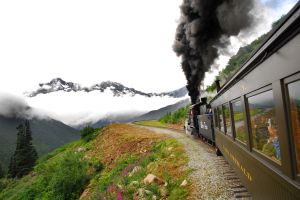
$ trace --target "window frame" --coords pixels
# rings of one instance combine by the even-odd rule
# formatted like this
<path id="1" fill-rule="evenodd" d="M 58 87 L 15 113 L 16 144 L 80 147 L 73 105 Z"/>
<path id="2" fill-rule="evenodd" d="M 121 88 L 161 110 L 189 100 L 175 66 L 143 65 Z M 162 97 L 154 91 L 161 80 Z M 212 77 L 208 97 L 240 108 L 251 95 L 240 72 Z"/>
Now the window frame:
<path id="1" fill-rule="evenodd" d="M 218 130 L 224 134 L 224 136 L 226 131 L 225 130 L 224 118 L 223 105 L 222 104 L 217 106 L 218 117 L 217 117 L 219 122 L 218 125 L 219 125 Z M 222 116 L 222 120 L 224 131 L 221 130 L 221 123 L 219 119 L 220 119 L 220 118 L 219 114 L 220 115 L 219 111 L 221 111 Z"/>
<path id="2" fill-rule="evenodd" d="M 291 117 L 290 108 L 291 108 L 290 103 L 290 98 L 288 85 L 295 82 L 300 81 L 300 72 L 297 73 L 284 79 L 283 81 L 284 87 L 284 92 L 283 90 L 284 95 L 286 114 L 286 122 L 288 130 L 288 137 L 290 146 L 291 158 L 292 164 L 291 162 L 292 168 L 292 173 L 293 177 L 296 181 L 300 182 L 300 171 L 298 171 L 297 166 L 296 151 L 294 137 L 293 129 L 291 121 Z"/>
<path id="3" fill-rule="evenodd" d="M 232 139 L 234 138 L 234 135 L 232 129 L 232 111 L 230 102 L 226 102 L 222 104 L 222 110 L 224 117 L 223 115 L 224 123 L 224 127 L 225 135 L 226 135 Z M 228 105 L 229 111 L 229 116 L 231 128 L 231 135 L 229 135 L 227 131 L 226 120 L 224 109 L 226 104 Z"/>
<path id="4" fill-rule="evenodd" d="M 214 122 L 214 128 L 219 129 L 219 122 L 218 117 L 219 119 L 218 114 L 218 109 L 216 106 L 213 110 Z"/>
<path id="5" fill-rule="evenodd" d="M 249 135 L 246 117 L 245 116 L 246 110 L 244 108 L 244 103 L 241 98 L 241 97 L 234 99 L 230 101 L 230 105 L 232 112 L 231 110 L 232 118 L 232 125 L 234 140 L 235 141 L 239 144 L 246 148 L 249 146 Z M 236 138 L 236 131 L 234 118 L 233 103 L 235 103 L 239 101 L 241 104 L 241 106 L 243 114 L 243 119 L 246 133 L 246 137 L 247 139 L 246 143 L 244 143 L 241 141 L 237 139 Z"/>
<path id="6" fill-rule="evenodd" d="M 246 112 L 248 124 L 248 129 L 249 139 L 250 141 L 248 142 L 250 151 L 257 157 L 262 159 L 273 166 L 280 169 L 281 171 L 283 163 L 281 158 L 280 163 L 280 164 L 274 160 L 273 160 L 266 155 L 261 152 L 253 147 L 253 136 L 251 120 L 250 112 L 249 101 L 248 99 L 251 97 L 256 96 L 265 92 L 272 91 L 274 101 L 274 110 L 276 106 L 275 107 L 274 89 L 271 83 L 254 91 L 250 92 L 247 94 L 245 96 Z M 276 123 L 278 124 L 277 116 L 276 109 L 275 111 Z M 279 133 L 278 138 L 279 136 L 279 143 L 281 140 L 280 134 Z M 282 151 L 281 146 L 280 147 L 280 151 Z"/>

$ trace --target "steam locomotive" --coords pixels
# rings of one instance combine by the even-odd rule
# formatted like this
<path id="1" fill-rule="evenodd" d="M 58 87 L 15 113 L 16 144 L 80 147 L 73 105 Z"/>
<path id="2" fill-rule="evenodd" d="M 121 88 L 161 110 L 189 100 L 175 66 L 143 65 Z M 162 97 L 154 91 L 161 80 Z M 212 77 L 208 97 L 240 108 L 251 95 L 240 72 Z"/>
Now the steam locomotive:
<path id="1" fill-rule="evenodd" d="M 233 77 L 221 87 L 217 81 L 217 94 L 209 103 L 205 97 L 190 107 L 190 116 L 187 122 L 192 133 L 209 141 L 217 147 L 219 151 L 233 168 L 254 199 L 300 199 L 300 53 L 300 37 L 299 33 L 300 27 L 300 11 L 298 2 L 285 18 L 268 36 L 264 42 Z"/>

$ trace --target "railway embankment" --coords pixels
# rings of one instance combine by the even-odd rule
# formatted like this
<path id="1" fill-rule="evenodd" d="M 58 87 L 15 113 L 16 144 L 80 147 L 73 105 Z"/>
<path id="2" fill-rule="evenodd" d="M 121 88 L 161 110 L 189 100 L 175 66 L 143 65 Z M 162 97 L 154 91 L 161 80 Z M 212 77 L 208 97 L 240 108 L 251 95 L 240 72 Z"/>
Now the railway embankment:
<path id="1" fill-rule="evenodd" d="M 186 167 L 188 160 L 184 147 L 175 139 L 165 134 L 157 133 L 153 131 L 127 124 L 113 124 L 83 135 L 82 139 L 66 145 L 60 148 L 55 150 L 39 160 L 33 172 L 26 176 L 20 179 L 14 179 L 6 178 L 0 179 L 0 199 L 10 200 L 23 199 L 66 199 L 70 200 L 81 199 L 116 199 L 120 200 L 127 199 L 143 200 L 144 199 L 187 199 L 191 193 L 191 183 L 188 179 L 190 172 Z"/>
<path id="2" fill-rule="evenodd" d="M 189 199 L 251 199 L 251 196 L 243 186 L 233 170 L 223 157 L 217 156 L 215 152 L 215 148 L 190 135 L 185 134 L 183 131 L 169 129 L 156 127 L 142 126 L 146 129 L 159 133 L 163 133 L 171 137 L 176 138 L 176 140 L 184 146 L 186 152 L 188 157 L 189 157 L 188 168 L 192 170 L 192 172 L 190 175 L 190 180 L 192 183 L 192 189 L 191 194 Z"/>
<path id="3" fill-rule="evenodd" d="M 177 130 L 171 129 L 150 127 L 128 124 L 113 124 L 88 135 L 81 139 L 55 150 L 39 160 L 33 172 L 20 179 L 0 178 L 0 198 L 9 200 L 20 199 L 132 199 L 138 200 L 149 199 L 232 199 L 248 197 L 246 192 L 224 159 L 215 155 L 214 148 Z"/>

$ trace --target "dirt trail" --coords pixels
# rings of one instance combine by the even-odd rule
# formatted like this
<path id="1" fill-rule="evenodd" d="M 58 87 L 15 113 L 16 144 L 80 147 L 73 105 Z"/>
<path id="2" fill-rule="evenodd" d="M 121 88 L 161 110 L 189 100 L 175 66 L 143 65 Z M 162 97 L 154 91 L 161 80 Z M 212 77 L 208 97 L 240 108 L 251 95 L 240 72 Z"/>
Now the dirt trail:
<path id="1" fill-rule="evenodd" d="M 222 157 L 218 157 L 216 156 L 214 148 L 210 148 L 207 144 L 205 144 L 198 140 L 193 139 L 189 136 L 180 131 L 172 130 L 162 128 L 139 126 L 157 132 L 166 134 L 175 138 L 184 145 L 186 151 L 189 159 L 188 167 L 194 170 L 191 175 L 191 178 L 194 186 L 194 190 L 192 195 L 192 199 L 235 199 L 233 191 L 231 187 L 232 185 L 228 183 L 228 177 L 226 174 L 231 170 L 230 166 L 226 163 Z"/>

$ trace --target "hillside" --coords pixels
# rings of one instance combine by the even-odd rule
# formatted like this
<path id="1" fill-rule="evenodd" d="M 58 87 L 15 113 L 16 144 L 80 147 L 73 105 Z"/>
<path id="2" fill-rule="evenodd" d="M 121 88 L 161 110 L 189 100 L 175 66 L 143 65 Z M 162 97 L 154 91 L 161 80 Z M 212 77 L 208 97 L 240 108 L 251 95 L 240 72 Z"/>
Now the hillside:
<path id="1" fill-rule="evenodd" d="M 174 104 L 166 106 L 162 108 L 155 110 L 151 111 L 141 115 L 136 114 L 124 114 L 112 115 L 108 115 L 100 120 L 92 124 L 91 125 L 91 126 L 96 128 L 105 126 L 106 125 L 113 123 L 125 123 L 133 121 L 150 120 L 154 120 L 159 119 L 165 115 L 169 113 L 174 112 L 180 108 L 185 106 L 189 104 L 190 103 L 189 99 L 185 99 Z M 178 95 L 175 91 L 174 96 Z"/>
<path id="2" fill-rule="evenodd" d="M 130 122 L 135 118 L 141 114 L 135 113 L 124 113 L 122 114 L 111 114 L 107 115 L 96 122 L 90 125 L 93 126 L 91 127 L 97 128 L 105 126 L 109 124 L 116 123 L 125 123 Z"/>
<path id="3" fill-rule="evenodd" d="M 186 184 L 184 186 L 180 186 L 188 176 L 189 172 L 186 166 L 188 160 L 183 147 L 176 139 L 141 128 L 132 125 L 122 124 L 114 124 L 102 129 L 91 132 L 91 137 L 86 141 L 82 139 L 64 146 L 50 153 L 39 161 L 33 173 L 18 180 L 4 179 L 0 179 L 0 199 L 12 200 L 19 199 L 66 199 L 70 200 L 77 199 L 186 199 L 191 190 L 191 186 Z M 155 177 L 152 181 L 150 177 Z"/>
<path id="4" fill-rule="evenodd" d="M 185 99 L 185 100 L 180 101 L 174 104 L 166 106 L 167 107 L 159 108 L 161 109 L 151 111 L 134 119 L 133 121 L 151 120 L 157 120 L 169 113 L 170 113 L 174 112 L 180 108 L 184 107 L 190 104 L 190 100 L 189 99 Z"/>
<path id="5" fill-rule="evenodd" d="M 33 118 L 30 122 L 32 131 L 33 143 L 37 150 L 39 157 L 47 153 L 60 146 L 80 138 L 79 131 L 76 130 L 58 121 L 51 119 L 50 120 Z M 15 118 L 7 118 L 0 115 L 0 156 L 1 160 L 0 161 L 1 165 L 5 168 L 7 167 L 11 156 L 15 149 L 17 131 L 16 129 L 17 125 L 21 123 L 21 119 Z"/>
<path id="6" fill-rule="evenodd" d="M 134 123 L 138 125 L 148 126 L 155 127 L 167 128 L 172 129 L 183 130 L 185 120 L 187 116 L 188 110 L 188 106 L 183 106 L 176 110 L 171 112 L 168 112 L 157 120 L 149 120 L 135 121 Z"/>

